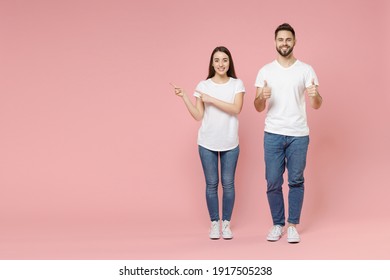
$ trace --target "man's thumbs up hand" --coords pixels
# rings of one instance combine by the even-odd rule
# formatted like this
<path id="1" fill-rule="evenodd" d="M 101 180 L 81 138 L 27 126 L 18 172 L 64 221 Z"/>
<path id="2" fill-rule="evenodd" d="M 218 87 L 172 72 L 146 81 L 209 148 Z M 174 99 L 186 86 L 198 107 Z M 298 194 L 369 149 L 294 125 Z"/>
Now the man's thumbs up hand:
<path id="1" fill-rule="evenodd" d="M 313 97 L 318 96 L 318 94 L 317 87 L 318 87 L 315 83 L 315 81 L 313 77 L 311 84 L 311 86 L 307 87 L 306 90 L 309 97 Z"/>
<path id="2" fill-rule="evenodd" d="M 268 87 L 268 84 L 266 80 L 264 80 L 264 87 L 262 88 L 262 92 L 260 97 L 263 99 L 269 99 L 271 96 L 271 89 L 272 88 Z"/>

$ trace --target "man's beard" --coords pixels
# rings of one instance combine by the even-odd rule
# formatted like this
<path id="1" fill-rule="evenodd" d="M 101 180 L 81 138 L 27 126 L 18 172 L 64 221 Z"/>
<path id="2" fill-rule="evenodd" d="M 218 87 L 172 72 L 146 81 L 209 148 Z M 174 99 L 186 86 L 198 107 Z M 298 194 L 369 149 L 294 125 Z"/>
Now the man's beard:
<path id="1" fill-rule="evenodd" d="M 293 51 L 294 47 L 292 47 L 288 49 L 287 52 L 283 52 L 283 51 L 277 48 L 276 49 L 279 54 L 284 57 L 286 57 L 290 55 Z"/>

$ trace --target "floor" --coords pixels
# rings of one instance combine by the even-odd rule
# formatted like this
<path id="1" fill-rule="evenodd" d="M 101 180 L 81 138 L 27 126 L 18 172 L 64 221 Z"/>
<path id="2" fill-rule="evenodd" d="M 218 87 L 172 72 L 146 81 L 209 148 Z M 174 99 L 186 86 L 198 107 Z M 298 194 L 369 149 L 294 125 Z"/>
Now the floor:
<path id="1" fill-rule="evenodd" d="M 102 259 L 106 260 L 113 259 L 146 260 L 156 259 L 167 260 L 181 259 L 185 260 L 200 259 L 239 259 L 243 260 L 256 259 L 281 260 L 290 259 L 303 260 L 384 259 L 390 259 L 390 244 L 388 231 L 379 226 L 381 221 L 363 221 L 353 220 L 348 223 L 331 223 L 325 220 L 320 223 L 309 222 L 299 227 L 302 241 L 298 244 L 289 244 L 286 240 L 286 236 L 276 242 L 266 242 L 265 237 L 269 227 L 266 223 L 254 222 L 246 219 L 231 224 L 234 235 L 233 240 L 209 240 L 208 235 L 208 225 L 205 221 L 160 222 L 115 223 L 103 224 L 95 222 L 75 223 L 40 224 L 32 223 L 19 228 L 10 226 L 0 232 L 0 259 L 20 260 L 25 259 Z"/>

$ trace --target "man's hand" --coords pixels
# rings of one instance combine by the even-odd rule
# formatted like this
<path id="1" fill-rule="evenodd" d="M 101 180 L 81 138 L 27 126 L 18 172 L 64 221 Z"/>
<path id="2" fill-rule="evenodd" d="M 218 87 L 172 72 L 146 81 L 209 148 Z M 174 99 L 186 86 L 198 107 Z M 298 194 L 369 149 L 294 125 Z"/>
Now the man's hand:
<path id="1" fill-rule="evenodd" d="M 311 97 L 315 97 L 319 95 L 317 88 L 318 87 L 315 83 L 314 78 L 312 80 L 312 85 L 306 88 L 308 96 Z"/>

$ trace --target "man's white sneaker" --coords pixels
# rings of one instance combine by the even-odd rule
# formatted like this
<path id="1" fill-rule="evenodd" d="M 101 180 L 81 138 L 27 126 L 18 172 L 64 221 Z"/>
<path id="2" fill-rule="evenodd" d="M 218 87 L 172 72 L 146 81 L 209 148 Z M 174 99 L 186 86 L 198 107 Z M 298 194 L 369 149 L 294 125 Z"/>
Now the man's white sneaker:
<path id="1" fill-rule="evenodd" d="M 220 222 L 218 221 L 212 221 L 211 224 L 210 231 L 209 235 L 210 239 L 219 239 L 220 237 Z"/>
<path id="2" fill-rule="evenodd" d="M 270 231 L 269 232 L 267 238 L 268 241 L 278 241 L 281 237 L 283 233 L 283 227 L 279 225 L 274 225 Z"/>
<path id="3" fill-rule="evenodd" d="M 297 230 L 294 226 L 289 226 L 287 232 L 287 241 L 290 243 L 298 243 L 300 242 L 300 238 L 299 234 Z"/>
<path id="4" fill-rule="evenodd" d="M 225 221 L 222 222 L 222 237 L 225 239 L 231 239 L 233 238 L 233 234 L 230 228 L 230 221 L 225 220 Z"/>

